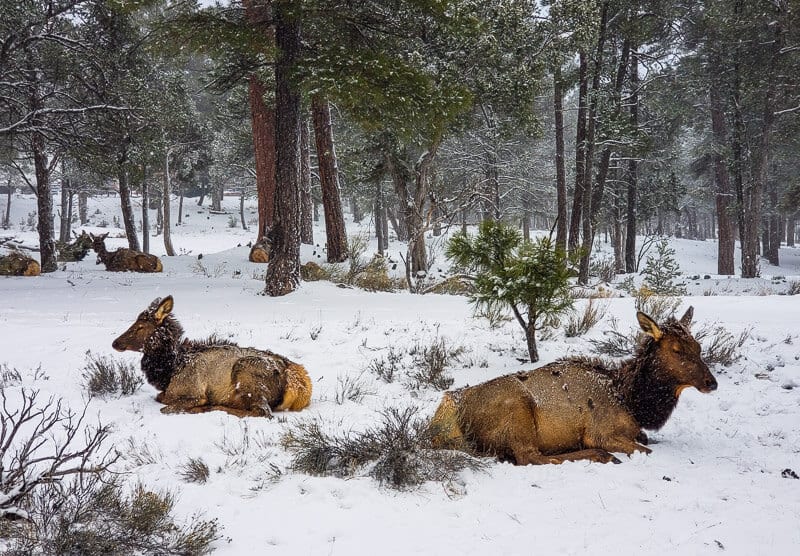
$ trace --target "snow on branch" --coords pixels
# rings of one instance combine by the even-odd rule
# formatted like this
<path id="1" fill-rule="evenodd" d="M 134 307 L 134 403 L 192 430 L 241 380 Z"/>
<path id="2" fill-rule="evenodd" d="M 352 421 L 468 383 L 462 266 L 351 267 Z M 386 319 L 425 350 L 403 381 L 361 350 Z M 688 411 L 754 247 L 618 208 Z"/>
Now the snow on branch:
<path id="1" fill-rule="evenodd" d="M 9 400 L 5 389 L 0 386 L 0 468 L 0 519 L 27 519 L 27 513 L 24 509 L 25 500 L 39 485 L 59 480 L 63 477 L 71 475 L 100 474 L 118 459 L 119 454 L 112 450 L 100 454 L 101 446 L 110 432 L 109 426 L 83 427 L 86 406 L 80 414 L 63 407 L 62 402 L 51 397 L 43 403 L 38 402 L 38 391 L 21 389 L 19 402 Z"/>

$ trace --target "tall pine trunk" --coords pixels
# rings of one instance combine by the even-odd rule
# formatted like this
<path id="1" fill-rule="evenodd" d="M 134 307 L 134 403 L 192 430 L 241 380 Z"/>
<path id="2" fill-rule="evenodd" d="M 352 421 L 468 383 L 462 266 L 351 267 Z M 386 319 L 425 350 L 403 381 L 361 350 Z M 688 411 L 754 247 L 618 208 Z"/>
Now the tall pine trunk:
<path id="1" fill-rule="evenodd" d="M 131 202 L 130 193 L 129 175 L 127 167 L 127 153 L 124 153 L 118 163 L 118 171 L 119 191 L 122 215 L 125 231 L 128 241 L 129 248 L 136 251 L 140 251 L 140 246 L 136 229 L 134 215 Z"/>
<path id="2" fill-rule="evenodd" d="M 588 94 L 588 73 L 587 54 L 582 50 L 579 54 L 579 72 L 578 76 L 579 84 L 578 109 L 576 128 L 575 184 L 568 239 L 568 248 L 571 253 L 575 252 L 578 246 L 585 185 L 586 149 L 586 118 Z"/>
<path id="3" fill-rule="evenodd" d="M 719 84 L 712 79 L 709 89 L 710 107 L 713 139 L 714 145 L 712 158 L 715 186 L 715 201 L 718 230 L 718 275 L 735 275 L 734 253 L 735 249 L 735 229 L 731 213 L 731 205 L 732 195 L 728 170 L 726 160 L 723 154 L 727 140 L 724 106 L 719 90 Z"/>
<path id="4" fill-rule="evenodd" d="M 144 253 L 150 253 L 150 243 L 149 234 L 150 230 L 149 219 L 149 187 L 147 179 L 147 166 L 143 164 L 142 169 L 142 233 L 142 249 Z"/>
<path id="5" fill-rule="evenodd" d="M 267 105 L 264 99 L 267 90 L 259 75 L 252 74 L 249 79 L 249 96 L 256 171 L 256 182 L 259 222 L 257 236 L 257 241 L 261 241 L 267 233 L 273 222 L 275 207 L 276 175 L 276 150 L 275 112 L 274 107 Z M 259 28 L 271 41 L 274 33 L 271 23 L 271 3 L 267 0 L 244 0 L 245 16 L 250 24 Z"/>
<path id="6" fill-rule="evenodd" d="M 56 251 L 54 237 L 53 212 L 53 203 L 50 180 L 50 169 L 45 148 L 45 136 L 39 132 L 33 132 L 31 143 L 36 181 L 36 186 L 38 217 L 37 231 L 39 236 L 41 272 L 54 272 L 57 268 Z"/>
<path id="7" fill-rule="evenodd" d="M 165 155 L 165 162 L 164 181 L 162 205 L 163 207 L 163 238 L 167 257 L 176 255 L 171 240 L 171 207 L 170 203 L 171 191 L 171 181 L 169 159 L 172 152 L 168 149 Z"/>
<path id="8" fill-rule="evenodd" d="M 327 256 L 327 261 L 331 263 L 342 262 L 347 258 L 347 237 L 339 189 L 337 161 L 335 152 L 329 103 L 323 98 L 315 94 L 312 98 L 312 116 L 321 188 L 321 194 L 325 217 Z"/>
<path id="9" fill-rule="evenodd" d="M 300 156 L 301 174 L 300 178 L 301 188 L 301 242 L 305 244 L 313 244 L 313 217 L 314 210 L 311 186 L 310 136 L 308 121 L 304 119 L 301 123 L 301 128 L 300 147 L 301 151 Z"/>
<path id="10" fill-rule="evenodd" d="M 567 196 L 565 162 L 564 128 L 563 115 L 564 84 L 562 80 L 560 63 L 554 66 L 554 107 L 555 129 L 555 154 L 557 205 L 556 248 L 566 251 L 567 239 Z"/>
<path id="11" fill-rule="evenodd" d="M 267 270 L 265 293 L 270 296 L 281 296 L 292 292 L 298 287 L 300 280 L 300 142 L 301 101 L 299 89 L 292 81 L 292 73 L 299 55 L 301 44 L 299 21 L 291 13 L 292 3 L 288 0 L 274 1 L 276 43 L 279 53 L 275 68 L 276 96 L 275 105 L 275 132 L 276 178 L 275 211 L 272 229 L 269 233 L 270 251 L 270 262 Z"/>

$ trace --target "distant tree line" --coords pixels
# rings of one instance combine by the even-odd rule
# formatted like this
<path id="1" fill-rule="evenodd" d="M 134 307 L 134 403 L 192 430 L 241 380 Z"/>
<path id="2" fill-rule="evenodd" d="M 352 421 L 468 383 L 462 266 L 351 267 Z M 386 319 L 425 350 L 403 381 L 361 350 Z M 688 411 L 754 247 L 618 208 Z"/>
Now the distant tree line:
<path id="1" fill-rule="evenodd" d="M 800 3 L 787 0 L 718 0 L 645 2 L 625 0 L 553 0 L 540 7 L 533 1 L 418 0 L 342 2 L 322 0 L 246 0 L 205 8 L 195 1 L 3 0 L 0 35 L 0 164 L 7 182 L 26 184 L 37 194 L 42 271 L 55 270 L 52 182 L 61 182 L 60 239 L 68 237 L 74 195 L 82 223 L 87 191 L 112 182 L 117 184 L 129 247 L 148 250 L 151 233 L 162 234 L 170 255 L 170 198 L 192 193 L 219 211 L 224 190 L 258 197 L 259 217 L 254 239 L 270 242 L 271 254 L 265 293 L 283 296 L 299 284 L 299 245 L 313 240 L 311 223 L 321 206 L 325 219 L 327 260 L 338 263 L 347 256 L 343 204 L 357 219 L 370 218 L 382 253 L 391 234 L 409 246 L 405 258 L 409 287 L 429 270 L 426 238 L 446 227 L 501 220 L 519 226 L 525 238 L 534 229 L 552 229 L 555 245 L 580 257 L 579 281 L 586 283 L 595 242 L 611 242 L 618 272 L 637 272 L 637 235 L 670 235 L 718 241 L 718 273 L 758 276 L 760 256 L 777 265 L 780 244 L 794 245 L 800 186 L 797 176 L 800 133 Z M 143 210 L 137 219 L 129 196 L 141 193 Z M 743 266 L 734 269 L 735 240 L 740 242 Z M 148 216 L 153 208 L 158 214 L 154 231 Z"/>

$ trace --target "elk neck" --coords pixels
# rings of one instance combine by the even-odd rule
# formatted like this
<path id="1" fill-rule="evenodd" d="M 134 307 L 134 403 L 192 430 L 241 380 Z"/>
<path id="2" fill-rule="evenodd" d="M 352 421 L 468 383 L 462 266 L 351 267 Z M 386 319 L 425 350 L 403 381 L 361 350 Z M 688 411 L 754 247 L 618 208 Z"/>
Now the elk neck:
<path id="1" fill-rule="evenodd" d="M 184 358 L 184 352 L 182 343 L 183 329 L 179 322 L 169 314 L 164 320 L 147 339 L 144 345 L 141 366 L 148 382 L 160 391 L 166 390 L 172 377 L 180 367 Z"/>
<path id="2" fill-rule="evenodd" d="M 660 368 L 659 361 L 656 356 L 657 343 L 649 337 L 638 349 L 634 357 L 624 361 L 611 374 L 614 387 L 627 409 L 642 428 L 653 430 L 660 429 L 666 422 L 675 408 L 678 399 L 675 395 L 677 384 L 664 369 Z"/>

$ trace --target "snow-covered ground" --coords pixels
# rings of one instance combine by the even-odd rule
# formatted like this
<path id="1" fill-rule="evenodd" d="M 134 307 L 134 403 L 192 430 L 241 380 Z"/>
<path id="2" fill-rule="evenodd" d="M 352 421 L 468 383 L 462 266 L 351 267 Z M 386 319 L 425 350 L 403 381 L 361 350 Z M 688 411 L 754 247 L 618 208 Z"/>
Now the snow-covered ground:
<path id="1" fill-rule="evenodd" d="M 592 554 L 610 551 L 620 554 L 794 554 L 800 544 L 800 481 L 781 476 L 784 468 L 800 472 L 800 330 L 796 327 L 800 296 L 782 295 L 793 281 L 800 280 L 800 251 L 782 248 L 780 268 L 762 264 L 762 279 L 750 280 L 716 277 L 716 243 L 672 239 L 684 275 L 693 276 L 682 307 L 695 306 L 695 328 L 715 322 L 735 334 L 752 329 L 737 364 L 713 368 L 720 388 L 710 395 L 686 389 L 671 420 L 653 435 L 653 454 L 624 457 L 621 466 L 581 462 L 552 466 L 519 467 L 493 462 L 485 472 L 464 472 L 456 485 L 429 483 L 411 493 L 390 490 L 365 477 L 347 480 L 294 473 L 279 438 L 293 423 L 319 416 L 332 432 L 375 424 L 383 407 L 415 405 L 431 415 L 441 395 L 429 389 L 413 393 L 401 383 L 384 384 L 366 369 L 371 361 L 397 349 L 443 337 L 466 352 L 452 371 L 456 386 L 476 383 L 501 374 L 528 368 L 523 333 L 513 321 L 492 329 L 485 320 L 473 318 L 467 299 L 458 296 L 368 292 L 339 288 L 328 282 L 303 283 L 297 292 L 281 298 L 262 297 L 264 266 L 246 261 L 252 233 L 228 226 L 229 216 L 212 214 L 187 199 L 185 225 L 174 228 L 173 243 L 181 255 L 164 259 L 164 274 L 109 273 L 96 264 L 92 252 L 83 262 L 60 265 L 60 271 L 34 278 L 0 277 L 0 362 L 23 373 L 23 386 L 61 397 L 72 407 L 82 408 L 87 395 L 81 379 L 88 352 L 139 362 L 136 353 L 115 354 L 110 344 L 155 297 L 173 294 L 176 314 L 190 338 L 216 333 L 242 344 L 271 349 L 307 366 L 315 389 L 310 409 L 273 419 L 239 419 L 220 412 L 198 415 L 163 415 L 148 383 L 131 397 L 90 400 L 88 413 L 114 425 L 113 443 L 122 453 L 149 451 L 152 463 L 137 466 L 131 458 L 123 464 L 148 487 L 180 490 L 176 513 L 219 518 L 224 538 L 215 544 L 218 554 Z M 589 339 L 601 337 L 614 317 L 623 331 L 636 324 L 632 297 L 609 298 L 606 318 L 584 337 L 566 339 L 561 331 L 539 345 L 543 364 L 568 354 L 591 353 Z M 20 229 L 36 204 L 30 196 L 16 196 L 12 205 L 12 230 L 0 230 L 1 235 L 35 246 L 35 231 Z M 121 230 L 96 227 L 104 220 L 113 225 L 118 199 L 111 197 L 91 200 L 92 232 Z M 360 402 L 335 402 L 337 383 L 347 377 L 359 378 L 371 393 Z M 180 469 L 191 458 L 201 457 L 212 471 L 207 484 L 185 483 Z M 319 260 L 321 247 L 303 246 L 303 260 Z M 238 199 L 226 199 L 226 209 L 238 218 Z M 153 252 L 163 254 L 161 237 L 152 238 Z M 321 229 L 315 228 L 316 244 L 325 245 Z M 124 239 L 110 239 L 109 248 L 124 245 Z M 445 270 L 446 261 L 439 255 L 435 267 Z"/>

